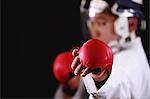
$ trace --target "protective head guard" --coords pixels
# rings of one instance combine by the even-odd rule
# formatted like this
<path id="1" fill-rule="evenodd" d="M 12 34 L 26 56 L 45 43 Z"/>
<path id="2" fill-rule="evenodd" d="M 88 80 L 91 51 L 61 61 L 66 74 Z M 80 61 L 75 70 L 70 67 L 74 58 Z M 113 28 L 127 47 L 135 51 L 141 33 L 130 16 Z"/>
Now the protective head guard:
<path id="1" fill-rule="evenodd" d="M 143 12 L 142 14 L 141 9 L 143 2 L 142 0 L 91 0 L 90 3 L 88 3 L 84 2 L 86 3 L 82 2 L 86 0 L 83 0 L 81 3 L 81 8 L 79 9 L 83 9 L 80 11 L 86 11 L 86 13 L 88 9 L 89 17 L 93 17 L 98 13 L 102 13 L 106 8 L 110 8 L 110 9 L 113 14 L 118 16 L 118 17 L 114 23 L 115 31 L 121 38 L 120 37 L 119 43 L 121 47 L 125 47 L 129 46 L 132 41 L 134 41 L 135 37 L 135 33 L 130 33 L 129 30 L 128 18 L 131 17 L 136 16 L 138 18 L 139 22 L 139 27 L 141 30 L 145 30 L 146 26 L 146 23 L 144 19 Z M 89 8 L 83 4 L 89 4 L 88 6 Z"/>

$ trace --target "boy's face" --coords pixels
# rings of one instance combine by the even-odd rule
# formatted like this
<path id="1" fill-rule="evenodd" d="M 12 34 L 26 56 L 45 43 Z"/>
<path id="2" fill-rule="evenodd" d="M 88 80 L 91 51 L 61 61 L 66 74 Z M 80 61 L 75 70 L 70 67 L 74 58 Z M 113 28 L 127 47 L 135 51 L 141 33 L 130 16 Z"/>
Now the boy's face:
<path id="1" fill-rule="evenodd" d="M 114 29 L 114 24 L 116 17 L 116 16 L 106 13 L 102 13 L 100 14 L 96 14 L 94 17 L 90 18 L 89 22 L 88 24 L 91 37 L 94 38 L 104 41 L 106 43 L 108 43 L 113 40 L 116 40 L 118 37 L 115 32 Z"/>

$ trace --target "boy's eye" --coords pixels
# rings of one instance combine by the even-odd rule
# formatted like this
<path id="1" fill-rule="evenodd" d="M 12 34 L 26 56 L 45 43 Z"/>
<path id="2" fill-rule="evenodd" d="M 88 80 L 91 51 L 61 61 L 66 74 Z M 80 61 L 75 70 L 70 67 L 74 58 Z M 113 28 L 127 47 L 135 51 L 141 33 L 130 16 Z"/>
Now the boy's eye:
<path id="1" fill-rule="evenodd" d="M 103 25 L 103 26 L 106 25 L 106 22 L 102 21 L 100 21 L 96 23 L 100 26 Z"/>
<path id="2" fill-rule="evenodd" d="M 102 22 L 102 25 L 106 25 L 106 22 Z"/>

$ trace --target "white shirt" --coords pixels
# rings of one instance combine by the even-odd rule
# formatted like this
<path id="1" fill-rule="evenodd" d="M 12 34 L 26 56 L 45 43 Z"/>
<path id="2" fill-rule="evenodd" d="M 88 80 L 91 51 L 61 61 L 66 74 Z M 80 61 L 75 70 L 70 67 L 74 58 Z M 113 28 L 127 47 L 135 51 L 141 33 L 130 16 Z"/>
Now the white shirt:
<path id="1" fill-rule="evenodd" d="M 86 87 L 87 91 L 90 95 L 89 99 L 93 99 L 93 96 L 97 97 L 99 99 L 150 99 L 150 70 L 148 62 L 142 46 L 141 39 L 139 38 L 137 38 L 129 48 L 114 55 L 114 58 L 111 75 L 110 76 L 106 82 L 100 89 L 96 89 L 96 87 L 94 81 L 89 75 L 83 77 L 84 83 Z M 94 84 L 90 84 L 90 83 L 94 83 Z M 92 92 L 94 95 L 91 94 Z"/>
<path id="2" fill-rule="evenodd" d="M 90 96 L 89 95 L 86 91 L 85 86 L 84 86 L 82 78 L 80 80 L 79 88 L 78 88 L 76 93 L 75 94 L 72 98 L 73 99 L 86 99 Z M 56 91 L 55 96 L 54 94 L 54 99 L 65 99 L 64 96 L 64 94 L 62 90 L 62 86 L 60 85 Z"/>

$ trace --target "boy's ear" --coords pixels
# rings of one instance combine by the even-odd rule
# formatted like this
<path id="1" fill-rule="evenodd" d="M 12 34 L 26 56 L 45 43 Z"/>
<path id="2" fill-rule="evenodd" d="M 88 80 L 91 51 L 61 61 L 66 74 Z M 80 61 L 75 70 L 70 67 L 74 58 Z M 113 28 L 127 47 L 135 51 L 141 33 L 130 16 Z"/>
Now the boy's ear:
<path id="1" fill-rule="evenodd" d="M 137 17 L 130 17 L 128 23 L 129 21 L 129 32 L 137 31 L 136 30 L 138 25 L 138 21 Z"/>

